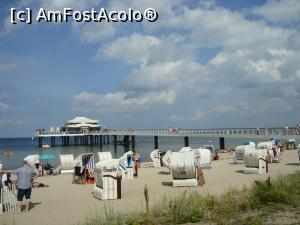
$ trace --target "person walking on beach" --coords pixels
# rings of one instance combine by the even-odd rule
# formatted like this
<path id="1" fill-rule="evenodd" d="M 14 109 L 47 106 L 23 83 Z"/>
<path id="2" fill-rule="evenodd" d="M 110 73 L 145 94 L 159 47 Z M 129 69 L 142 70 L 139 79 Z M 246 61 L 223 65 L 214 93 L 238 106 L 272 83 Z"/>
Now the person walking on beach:
<path id="1" fill-rule="evenodd" d="M 37 170 L 30 166 L 26 160 L 22 160 L 22 167 L 19 168 L 15 170 L 2 171 L 2 173 L 12 173 L 17 175 L 17 183 L 18 187 L 17 200 L 17 209 L 16 213 L 21 213 L 21 204 L 23 200 L 23 199 L 25 195 L 26 201 L 26 213 L 29 209 L 30 199 L 33 180 L 37 178 L 39 174 Z"/>
<path id="2" fill-rule="evenodd" d="M 299 126 L 298 122 L 295 126 L 295 134 L 298 135 L 299 133 Z"/>
<path id="3" fill-rule="evenodd" d="M 285 135 L 288 135 L 288 128 L 289 130 L 287 123 L 284 128 L 285 128 Z"/>

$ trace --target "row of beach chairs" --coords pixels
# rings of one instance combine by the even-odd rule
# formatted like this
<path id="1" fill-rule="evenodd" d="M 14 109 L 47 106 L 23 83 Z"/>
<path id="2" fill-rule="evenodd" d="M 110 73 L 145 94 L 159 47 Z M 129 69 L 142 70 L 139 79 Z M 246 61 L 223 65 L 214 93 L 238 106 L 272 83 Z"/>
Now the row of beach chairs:
<path id="1" fill-rule="evenodd" d="M 168 168 L 172 176 L 173 187 L 190 187 L 194 186 L 203 185 L 205 181 L 203 176 L 202 169 L 210 169 L 212 166 L 212 154 L 210 150 L 204 148 L 194 149 L 189 147 L 185 147 L 176 152 L 168 151 L 164 153 L 157 149 L 150 153 L 150 158 L 152 159 L 154 167 L 160 167 L 164 166 Z"/>

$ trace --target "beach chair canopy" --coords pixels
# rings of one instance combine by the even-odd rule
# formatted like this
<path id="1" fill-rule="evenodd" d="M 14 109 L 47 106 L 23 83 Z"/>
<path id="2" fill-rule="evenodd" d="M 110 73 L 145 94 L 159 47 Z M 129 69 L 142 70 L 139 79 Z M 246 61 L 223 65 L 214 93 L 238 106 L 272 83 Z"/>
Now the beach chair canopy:
<path id="1" fill-rule="evenodd" d="M 61 168 L 62 172 L 64 170 L 70 170 L 74 169 L 75 164 L 74 159 L 74 158 L 73 154 L 66 154 L 64 155 L 60 155 Z"/>
<path id="2" fill-rule="evenodd" d="M 94 158 L 94 154 L 92 153 L 86 153 L 82 154 L 76 157 L 74 161 L 75 166 L 78 166 L 84 168 L 82 167 L 86 167 L 91 173 L 92 174 L 93 174 L 95 166 Z"/>
<path id="3" fill-rule="evenodd" d="M 266 142 L 262 142 L 258 143 L 257 148 L 258 149 L 267 149 L 272 150 L 273 146 L 273 142 L 272 141 L 268 141 Z"/>
<path id="4" fill-rule="evenodd" d="M 168 150 L 165 155 L 164 155 L 162 159 L 163 163 L 166 167 L 170 169 L 170 167 L 172 159 L 172 151 Z"/>
<path id="5" fill-rule="evenodd" d="M 133 165 L 133 159 L 132 161 L 133 152 L 131 151 L 126 152 L 123 156 L 122 156 L 119 158 L 119 162 L 122 163 L 127 167 L 132 167 Z"/>
<path id="6" fill-rule="evenodd" d="M 179 152 L 189 152 L 193 150 L 189 147 L 184 147 L 180 149 Z"/>
<path id="7" fill-rule="evenodd" d="M 160 159 L 161 155 L 161 151 L 158 149 L 153 150 L 150 154 L 150 157 L 153 162 L 154 166 L 155 167 L 159 167 L 161 166 Z"/>
<path id="8" fill-rule="evenodd" d="M 112 155 L 111 152 L 98 152 L 97 155 L 98 153 L 98 157 L 99 161 L 104 161 L 105 160 L 112 159 Z"/>
<path id="9" fill-rule="evenodd" d="M 287 139 L 287 143 L 295 143 L 296 140 L 294 139 Z"/>
<path id="10" fill-rule="evenodd" d="M 39 163 L 39 155 L 29 155 L 23 159 L 26 160 L 29 165 L 34 166 Z"/>
<path id="11" fill-rule="evenodd" d="M 172 153 L 171 170 L 173 179 L 191 179 L 196 177 L 196 169 L 194 157 L 194 152 L 190 152 L 192 151 L 188 152 L 174 152 Z"/>
<path id="12" fill-rule="evenodd" d="M 255 149 L 255 143 L 250 141 L 246 141 L 245 140 L 244 145 L 248 145 L 253 148 Z"/>
<path id="13" fill-rule="evenodd" d="M 103 177 L 112 177 L 116 178 L 117 176 L 118 169 L 119 165 L 119 160 L 117 159 L 108 159 L 108 160 L 97 162 L 95 165 L 95 181 L 96 187 L 103 188 Z"/>
<path id="14" fill-rule="evenodd" d="M 237 146 L 235 150 L 236 159 L 239 160 L 244 160 L 244 154 L 246 149 L 253 149 L 249 146 L 251 145 L 239 145 L 241 146 Z"/>
<path id="15" fill-rule="evenodd" d="M 211 167 L 212 155 L 211 151 L 208 149 L 201 148 L 197 149 L 193 149 L 193 150 L 195 154 L 196 161 L 196 165 L 200 168 L 209 168 Z"/>
<path id="16" fill-rule="evenodd" d="M 274 140 L 274 144 L 277 145 L 281 142 L 281 139 L 279 138 L 275 138 Z"/>
<path id="17" fill-rule="evenodd" d="M 266 151 L 256 150 L 258 149 L 251 149 L 249 148 L 245 150 L 244 157 L 245 166 L 248 167 L 259 168 L 259 160 L 261 159 L 265 159 L 265 157 Z"/>

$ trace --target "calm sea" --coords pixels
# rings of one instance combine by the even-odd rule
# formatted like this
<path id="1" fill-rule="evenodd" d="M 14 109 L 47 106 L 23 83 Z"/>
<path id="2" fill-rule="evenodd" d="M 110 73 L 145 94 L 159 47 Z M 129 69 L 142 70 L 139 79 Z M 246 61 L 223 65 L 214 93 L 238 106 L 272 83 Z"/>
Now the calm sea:
<path id="1" fill-rule="evenodd" d="M 73 154 L 75 158 L 80 154 L 89 152 L 96 153 L 100 151 L 110 151 L 114 157 L 121 157 L 126 151 L 131 150 L 131 146 L 129 149 L 119 144 L 115 150 L 114 144 L 107 145 L 103 145 L 102 148 L 98 145 L 88 146 L 58 146 L 47 148 L 38 148 L 37 139 L 27 138 L 0 138 L 0 159 L 3 163 L 4 169 L 13 169 L 19 167 L 21 160 L 25 158 L 27 155 L 34 154 L 51 154 L 55 156 L 56 160 L 49 161 L 53 166 L 57 166 L 59 163 L 59 155 L 64 154 Z M 154 149 L 154 137 L 140 137 L 136 136 L 136 146 L 135 150 L 140 154 L 142 161 L 150 161 L 149 153 Z M 172 150 L 177 151 L 184 146 L 184 137 L 159 137 L 159 148 L 163 151 Z M 189 140 L 191 148 L 198 148 L 206 144 L 212 144 L 215 148 L 219 148 L 219 138 L 190 138 Z M 244 139 L 230 138 L 226 138 L 224 144 L 230 148 L 235 148 L 235 146 L 243 144 Z M 15 153 L 11 156 L 5 156 L 4 152 L 9 149 Z M 263 141 L 262 140 L 255 140 L 251 140 L 257 143 Z M 97 154 L 95 154 L 96 160 L 97 162 Z"/>

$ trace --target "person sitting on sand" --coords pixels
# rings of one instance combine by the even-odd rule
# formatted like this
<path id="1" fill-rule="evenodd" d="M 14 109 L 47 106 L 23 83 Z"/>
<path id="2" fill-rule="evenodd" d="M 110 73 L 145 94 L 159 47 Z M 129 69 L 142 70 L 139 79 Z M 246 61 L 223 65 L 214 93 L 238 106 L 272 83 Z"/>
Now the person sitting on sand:
<path id="1" fill-rule="evenodd" d="M 30 166 L 26 160 L 22 160 L 22 167 L 19 168 L 15 170 L 12 170 L 2 171 L 2 173 L 13 173 L 17 175 L 17 184 L 18 188 L 17 199 L 17 209 L 16 213 L 21 213 L 21 204 L 23 200 L 24 195 L 26 199 L 26 213 L 29 209 L 30 199 L 33 180 L 37 178 L 39 174 L 37 170 Z"/>

